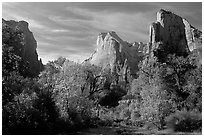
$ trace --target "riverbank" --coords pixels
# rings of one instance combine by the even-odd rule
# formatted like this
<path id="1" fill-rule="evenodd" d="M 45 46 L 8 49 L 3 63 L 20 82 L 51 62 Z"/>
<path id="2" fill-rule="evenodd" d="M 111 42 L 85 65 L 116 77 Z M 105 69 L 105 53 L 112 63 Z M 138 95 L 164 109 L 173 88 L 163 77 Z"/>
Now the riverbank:
<path id="1" fill-rule="evenodd" d="M 202 135 L 202 133 L 200 132 L 190 132 L 174 132 L 174 131 L 170 129 L 160 130 L 161 131 L 155 130 L 149 130 L 141 128 L 139 128 L 131 126 L 123 126 L 115 127 L 109 126 L 111 127 L 103 127 L 91 128 L 82 130 L 75 133 L 75 135 Z"/>

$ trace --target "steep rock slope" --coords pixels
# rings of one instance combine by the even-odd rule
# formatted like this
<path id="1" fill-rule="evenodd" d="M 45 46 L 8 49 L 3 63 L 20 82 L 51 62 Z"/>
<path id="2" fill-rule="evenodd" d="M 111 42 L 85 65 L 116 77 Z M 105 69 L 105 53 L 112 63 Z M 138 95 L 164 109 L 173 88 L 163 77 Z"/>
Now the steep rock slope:
<path id="1" fill-rule="evenodd" d="M 43 66 L 41 59 L 39 61 L 38 59 L 38 55 L 36 50 L 37 46 L 37 43 L 34 37 L 32 32 L 29 30 L 28 23 L 24 21 L 21 21 L 17 22 L 12 20 L 8 21 L 2 19 L 2 26 L 6 25 L 7 26 L 15 30 L 17 29 L 23 33 L 23 38 L 24 48 L 21 54 L 21 56 L 23 59 L 25 61 L 29 63 L 29 72 L 31 76 L 37 76 L 41 70 L 42 70 Z"/>
<path id="2" fill-rule="evenodd" d="M 155 22 L 150 26 L 149 41 L 147 53 L 151 53 L 154 51 L 159 51 L 155 54 L 160 54 L 158 52 L 162 53 L 160 52 L 167 53 L 164 55 L 163 53 L 163 56 L 170 53 L 175 53 L 179 55 L 184 55 L 189 53 L 196 49 L 200 49 L 202 46 L 202 32 L 194 27 L 185 19 L 169 11 L 166 11 L 162 9 L 161 10 L 157 12 L 157 21 Z"/>
<path id="3" fill-rule="evenodd" d="M 136 73 L 138 70 L 138 64 L 140 60 L 141 62 L 143 55 L 143 47 L 146 46 L 142 43 L 138 43 L 136 42 L 131 44 L 127 42 L 122 40 L 116 33 L 112 31 L 113 32 L 104 33 L 100 33 L 97 39 L 96 45 L 97 45 L 96 51 L 95 51 L 89 59 L 85 60 L 86 63 L 90 63 L 104 68 L 110 68 L 112 73 L 118 75 L 119 80 L 125 81 L 127 82 L 128 77 L 131 76 L 136 77 Z"/>

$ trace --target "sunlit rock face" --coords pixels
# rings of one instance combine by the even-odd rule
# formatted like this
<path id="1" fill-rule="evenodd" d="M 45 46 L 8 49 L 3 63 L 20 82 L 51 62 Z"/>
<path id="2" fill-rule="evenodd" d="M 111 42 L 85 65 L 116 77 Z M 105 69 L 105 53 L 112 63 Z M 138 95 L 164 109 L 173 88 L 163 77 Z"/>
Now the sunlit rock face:
<path id="1" fill-rule="evenodd" d="M 187 55 L 191 52 L 195 50 L 201 53 L 202 43 L 202 32 L 195 28 L 185 19 L 169 11 L 166 11 L 162 9 L 157 12 L 157 21 L 151 24 L 150 26 L 149 39 L 149 43 L 145 44 L 141 43 L 129 43 L 121 39 L 115 32 L 101 33 L 99 35 L 96 43 L 97 47 L 95 51 L 90 58 L 85 61 L 95 65 L 100 66 L 104 68 L 110 68 L 112 72 L 120 76 L 125 80 L 129 74 L 135 78 L 137 77 L 138 65 L 144 56 L 149 55 L 158 57 L 160 61 L 164 61 L 168 54 Z"/>
<path id="2" fill-rule="evenodd" d="M 169 11 L 166 11 L 162 9 L 161 10 L 157 12 L 157 21 L 151 24 L 150 28 L 149 39 L 149 44 L 148 51 L 146 52 L 150 53 L 158 49 L 163 52 L 167 53 L 175 53 L 179 55 L 187 54 L 192 51 L 196 49 L 196 50 L 202 47 L 202 32 L 195 28 L 185 19 Z"/>
<path id="3" fill-rule="evenodd" d="M 89 59 L 88 58 L 85 62 L 93 64 L 99 66 L 103 68 L 110 68 L 112 73 L 113 73 L 119 76 L 119 79 L 126 80 L 127 82 L 128 76 L 131 76 L 136 77 L 136 73 L 138 70 L 138 64 L 140 60 L 141 62 L 144 53 L 143 52 L 143 47 L 146 45 L 142 43 L 133 42 L 135 43 L 129 43 L 125 41 L 122 40 L 114 31 L 106 33 L 101 33 L 98 35 L 96 44 L 97 46 L 96 50 Z"/>
<path id="4" fill-rule="evenodd" d="M 17 29 L 23 33 L 23 38 L 24 48 L 21 54 L 22 57 L 25 62 L 26 60 L 29 64 L 29 72 L 31 75 L 32 76 L 37 76 L 42 69 L 43 65 L 41 60 L 42 59 L 38 60 L 38 55 L 36 50 L 37 46 L 37 43 L 34 37 L 32 32 L 29 29 L 29 24 L 27 22 L 23 21 L 21 21 L 17 22 L 13 20 L 7 21 L 3 19 L 2 20 L 2 25 L 6 25 L 15 30 Z"/>

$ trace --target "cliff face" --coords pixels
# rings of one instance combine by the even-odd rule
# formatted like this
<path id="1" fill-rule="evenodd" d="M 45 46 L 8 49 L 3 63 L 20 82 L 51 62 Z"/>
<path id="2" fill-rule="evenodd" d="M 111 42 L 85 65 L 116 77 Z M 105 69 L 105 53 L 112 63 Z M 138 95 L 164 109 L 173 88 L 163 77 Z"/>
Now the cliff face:
<path id="1" fill-rule="evenodd" d="M 175 53 L 179 55 L 187 54 L 192 51 L 196 49 L 199 49 L 202 45 L 202 32 L 195 28 L 185 19 L 169 11 L 166 11 L 162 9 L 157 13 L 157 21 L 153 23 L 150 27 L 149 45 L 147 53 L 152 53 L 150 52 L 160 49 L 158 50 L 167 53 L 165 54 L 171 53 Z"/>
<path id="2" fill-rule="evenodd" d="M 122 40 L 116 33 L 112 31 L 113 32 L 104 33 L 100 33 L 97 39 L 96 45 L 97 45 L 96 51 L 94 53 L 90 58 L 85 61 L 85 62 L 93 64 L 99 66 L 103 68 L 110 68 L 112 73 L 116 74 L 121 77 L 118 78 L 127 81 L 128 74 L 134 77 L 136 77 L 136 73 L 138 70 L 138 64 L 141 59 L 142 61 L 143 54 L 143 50 L 144 44 L 142 43 L 138 43 L 136 42 L 131 44 L 127 42 Z"/>
<path id="3" fill-rule="evenodd" d="M 117 74 L 123 78 L 121 79 L 125 79 L 129 74 L 135 78 L 138 76 L 136 74 L 138 70 L 138 63 L 142 60 L 145 55 L 157 56 L 161 61 L 164 61 L 168 54 L 187 55 L 194 50 L 201 52 L 202 44 L 202 32 L 195 28 L 185 19 L 169 11 L 166 11 L 162 9 L 157 12 L 157 21 L 151 24 L 150 28 L 149 39 L 149 43 L 145 44 L 141 43 L 129 43 L 122 40 L 115 32 L 101 33 L 99 35 L 96 42 L 97 48 L 91 57 L 85 61 L 95 65 L 100 66 L 104 68 L 110 68 L 113 73 Z"/>
<path id="4" fill-rule="evenodd" d="M 21 21 L 17 22 L 12 20 L 8 21 L 2 19 L 2 25 L 6 25 L 11 28 L 15 30 L 17 29 L 21 31 L 23 34 L 23 38 L 24 48 L 21 54 L 21 56 L 23 59 L 25 61 L 29 63 L 29 72 L 31 75 L 32 76 L 37 76 L 42 69 L 43 65 L 41 60 L 42 59 L 38 60 L 38 55 L 36 50 L 37 46 L 37 43 L 34 37 L 32 32 L 29 30 L 28 23 L 24 21 Z"/>

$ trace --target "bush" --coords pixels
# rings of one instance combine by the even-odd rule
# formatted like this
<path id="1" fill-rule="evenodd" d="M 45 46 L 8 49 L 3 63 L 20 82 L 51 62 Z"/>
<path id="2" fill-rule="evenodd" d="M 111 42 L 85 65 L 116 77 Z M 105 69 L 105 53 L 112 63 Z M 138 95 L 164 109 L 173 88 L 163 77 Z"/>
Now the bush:
<path id="1" fill-rule="evenodd" d="M 171 115 L 167 117 L 166 118 L 167 127 L 173 129 L 175 131 L 182 132 L 186 132 L 201 131 L 202 129 L 202 115 L 201 113 L 197 113 L 193 111 L 188 111 L 184 110 L 182 111 L 178 111 Z"/>
<path id="2" fill-rule="evenodd" d="M 60 118 L 64 120 L 65 121 L 69 121 L 73 122 L 73 126 L 76 126 L 77 129 L 82 128 L 82 127 L 91 125 L 91 119 L 95 117 L 94 114 L 93 110 L 92 112 L 93 104 L 93 103 L 87 99 L 83 97 L 77 96 L 73 97 L 69 97 L 64 94 L 61 93 L 56 96 L 55 97 L 55 103 L 58 109 Z"/>
<path id="3" fill-rule="evenodd" d="M 174 55 L 169 55 L 165 63 L 161 63 L 158 58 L 150 56 L 144 60 L 143 64 L 141 64 L 139 73 L 138 71 L 138 76 L 137 80 L 134 80 L 131 87 L 131 94 L 138 96 L 138 100 L 140 103 L 140 114 L 142 119 L 145 120 L 148 127 L 155 127 L 162 130 L 165 126 L 165 118 L 176 111 L 176 110 L 180 110 L 184 109 L 189 110 L 193 110 L 195 109 L 200 112 L 202 111 L 202 80 L 202 72 L 201 68 L 197 67 L 196 59 L 198 55 L 194 54 L 190 54 L 189 56 L 185 57 L 181 56 L 181 57 Z"/>
<path id="4" fill-rule="evenodd" d="M 2 109 L 2 113 L 3 119 L 2 123 L 3 129 L 3 134 L 28 134 L 26 135 L 33 134 L 54 134 L 53 129 L 53 127 L 55 123 L 58 116 L 58 114 L 56 111 L 54 100 L 52 99 L 50 91 L 40 87 L 40 83 L 39 85 L 35 80 L 25 79 L 21 78 L 23 79 L 16 79 L 20 82 L 16 84 L 19 88 L 19 93 L 15 92 L 15 93 L 11 99 L 3 104 Z M 3 96 L 3 100 L 7 99 L 6 96 Z"/>
<path id="5" fill-rule="evenodd" d="M 133 122 L 137 121 L 140 117 L 140 115 L 139 111 L 132 111 L 131 114 L 131 121 Z"/>
<path id="6" fill-rule="evenodd" d="M 33 104 L 37 98 L 37 97 L 34 92 L 32 95 L 30 95 L 22 93 L 21 94 L 15 97 L 14 100 L 15 101 L 10 102 L 3 106 L 3 118 L 4 116 L 3 123 L 3 134 L 44 134 L 44 132 L 46 129 L 44 127 L 45 123 L 44 118 L 40 112 L 39 111 L 39 110 L 33 107 Z"/>
<path id="7" fill-rule="evenodd" d="M 130 119 L 131 117 L 131 111 L 130 113 L 129 109 L 125 108 L 127 109 L 123 109 L 120 114 L 120 118 L 126 121 Z"/>

